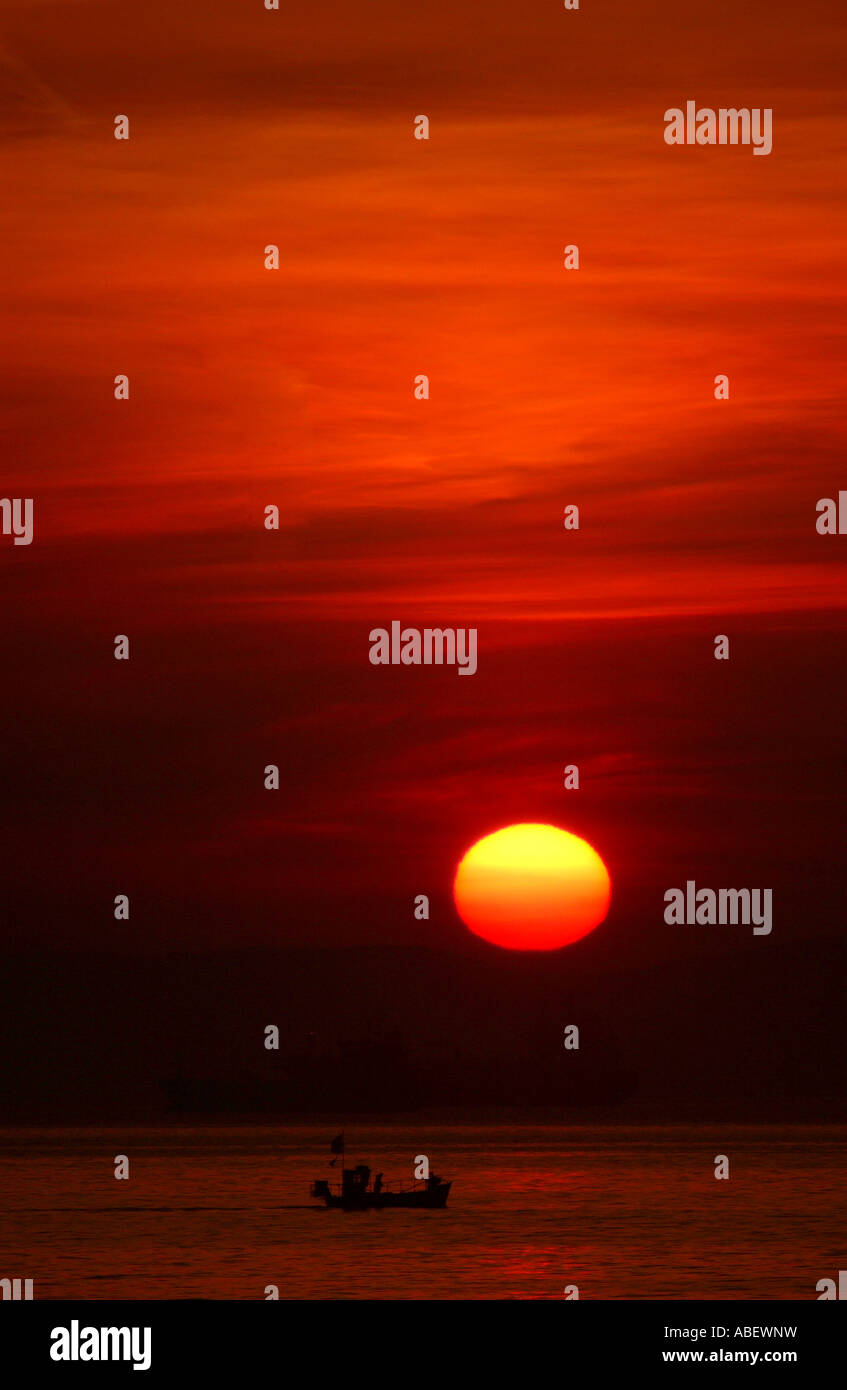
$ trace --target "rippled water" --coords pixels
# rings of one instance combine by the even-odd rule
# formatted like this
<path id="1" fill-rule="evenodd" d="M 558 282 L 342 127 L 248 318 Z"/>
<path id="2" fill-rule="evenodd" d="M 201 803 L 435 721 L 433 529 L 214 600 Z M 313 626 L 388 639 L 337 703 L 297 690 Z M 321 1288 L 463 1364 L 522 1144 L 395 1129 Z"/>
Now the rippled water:
<path id="1" fill-rule="evenodd" d="M 278 1285 L 280 1299 L 562 1299 L 565 1285 L 577 1284 L 583 1299 L 814 1299 L 816 1281 L 847 1267 L 844 1185 L 847 1129 L 806 1127 L 746 1129 L 728 1126 L 626 1129 L 555 1126 L 438 1126 L 420 1124 L 360 1127 L 348 1134 L 348 1161 L 368 1160 L 401 1186 L 411 1179 L 414 1155 L 426 1153 L 434 1170 L 455 1181 L 447 1210 L 342 1213 L 313 1206 L 307 1192 L 313 1177 L 334 1176 L 327 1163 L 331 1128 L 290 1126 L 0 1131 L 0 1173 L 4 1212 L 0 1249 L 0 1277 L 34 1277 L 36 1298 L 133 1299 L 264 1299 L 266 1285 Z M 114 1180 L 114 1157 L 123 1152 L 131 1161 L 130 1181 Z M 721 1152 L 730 1158 L 730 1181 L 714 1180 L 714 1158 Z"/>

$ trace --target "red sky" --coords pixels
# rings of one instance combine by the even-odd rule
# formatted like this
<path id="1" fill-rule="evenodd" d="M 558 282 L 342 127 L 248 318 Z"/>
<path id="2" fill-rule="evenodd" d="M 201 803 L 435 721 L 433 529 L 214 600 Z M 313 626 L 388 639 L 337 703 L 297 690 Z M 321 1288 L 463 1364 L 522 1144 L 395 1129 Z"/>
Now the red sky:
<path id="1" fill-rule="evenodd" d="M 836 845 L 829 763 L 842 726 L 844 538 L 815 535 L 815 501 L 844 487 L 843 20 L 838 4 L 681 5 L 559 4 L 312 4 L 268 14 L 257 0 L 205 4 L 43 3 L 7 3 L 0 32 L 4 157 L 4 495 L 35 498 L 36 544 L 2 547 L 7 652 L 16 678 L 8 695 L 7 785 L 14 790 L 19 932 L 41 931 L 57 881 L 69 903 L 55 931 L 96 941 L 98 904 L 130 884 L 148 939 L 221 937 L 237 914 L 246 934 L 296 939 L 305 914 L 317 939 L 415 939 L 411 895 L 448 893 L 452 867 L 473 838 L 515 817 L 553 820 L 589 836 L 617 870 L 618 894 L 662 892 L 701 864 L 758 883 L 800 845 L 823 885 Z M 479 627 L 479 674 L 369 668 L 367 632 L 392 621 Z M 773 108 L 774 149 L 666 147 L 662 113 L 686 102 Z M 561 766 L 576 760 L 587 771 L 576 807 L 561 791 Z M 714 633 L 731 634 L 734 654 L 724 671 L 711 658 Z M 114 633 L 131 635 L 133 658 L 124 670 L 110 656 Z M 279 795 L 261 790 L 261 768 L 273 760 L 283 769 Z M 460 939 L 447 898 L 433 934 Z M 562 531 L 562 508 L 580 505 L 581 532 Z M 130 402 L 112 399 L 115 373 L 130 375 Z M 413 400 L 415 374 L 431 376 L 431 401 Z M 130 142 L 111 138 L 115 114 L 130 116 Z M 565 244 L 580 246 L 580 271 L 562 270 Z M 265 244 L 280 245 L 281 271 L 263 269 Z M 263 508 L 280 506 L 280 532 L 262 530 Z M 411 138 L 416 114 L 430 116 L 431 140 Z M 729 374 L 730 401 L 713 400 L 713 378 Z"/>

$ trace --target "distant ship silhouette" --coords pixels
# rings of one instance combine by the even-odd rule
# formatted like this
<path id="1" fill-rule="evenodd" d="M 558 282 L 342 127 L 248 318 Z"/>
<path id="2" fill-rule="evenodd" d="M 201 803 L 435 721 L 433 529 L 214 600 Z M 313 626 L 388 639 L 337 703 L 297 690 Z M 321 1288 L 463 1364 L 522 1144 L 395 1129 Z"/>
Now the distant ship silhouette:
<path id="1" fill-rule="evenodd" d="M 186 1077 L 180 1067 L 176 1075 L 160 1082 L 173 1110 L 182 1113 L 233 1114 L 273 1114 L 331 1112 L 340 1110 L 351 1113 L 386 1113 L 414 1109 L 419 1103 L 419 1082 L 398 1034 L 383 1038 L 352 1039 L 333 1052 L 303 1051 L 287 1055 L 267 1054 L 262 1072 L 223 1078 Z"/>
<path id="2" fill-rule="evenodd" d="M 411 1059 L 398 1032 L 383 1037 L 347 1040 L 331 1051 L 304 1050 L 286 1055 L 270 1052 L 259 1070 L 223 1077 L 187 1076 L 182 1069 L 159 1083 L 171 1110 L 176 1113 L 233 1116 L 304 1114 L 387 1114 L 447 1106 L 557 1106 L 580 1109 L 618 1105 L 636 1092 L 636 1076 L 623 1068 L 590 1062 L 578 1053 L 531 1058 L 511 1056 L 494 1058 L 439 1056 Z"/>

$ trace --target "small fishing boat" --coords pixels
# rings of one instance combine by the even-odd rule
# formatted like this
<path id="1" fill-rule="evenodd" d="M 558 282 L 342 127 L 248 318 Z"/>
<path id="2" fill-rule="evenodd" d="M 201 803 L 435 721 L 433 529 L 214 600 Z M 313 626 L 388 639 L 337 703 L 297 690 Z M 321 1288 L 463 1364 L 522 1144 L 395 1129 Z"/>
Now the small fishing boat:
<path id="1" fill-rule="evenodd" d="M 383 1174 L 378 1172 L 371 1184 L 371 1168 L 366 1164 L 359 1164 L 351 1168 L 344 1168 L 344 1137 L 340 1135 L 330 1144 L 331 1152 L 341 1155 L 342 1168 L 341 1183 L 333 1186 L 325 1179 L 317 1179 L 311 1185 L 310 1196 L 323 1200 L 328 1208 L 355 1210 L 398 1208 L 436 1209 L 445 1207 L 452 1183 L 434 1174 L 415 1182 L 413 1186 L 396 1190 L 383 1182 Z"/>

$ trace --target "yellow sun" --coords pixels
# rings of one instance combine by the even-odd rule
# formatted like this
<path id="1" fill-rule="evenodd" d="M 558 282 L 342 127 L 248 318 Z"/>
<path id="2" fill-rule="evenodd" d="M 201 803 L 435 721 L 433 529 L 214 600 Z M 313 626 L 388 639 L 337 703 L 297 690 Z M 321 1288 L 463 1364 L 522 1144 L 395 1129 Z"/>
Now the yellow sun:
<path id="1" fill-rule="evenodd" d="M 593 930 L 607 914 L 611 891 L 610 877 L 600 856 L 584 839 L 551 825 L 528 823 L 508 826 L 478 840 L 461 859 L 454 880 L 454 897 L 459 914 L 471 931 L 496 945 L 525 950 L 552 950 L 574 942 Z"/>

